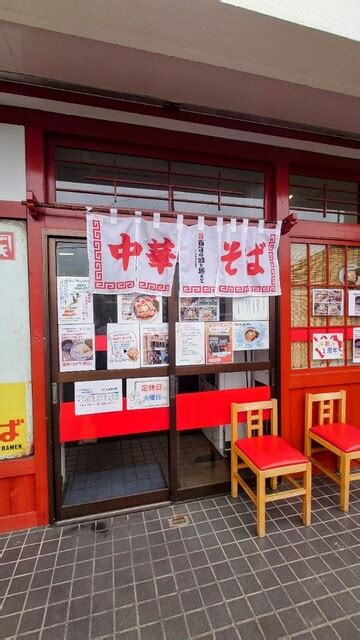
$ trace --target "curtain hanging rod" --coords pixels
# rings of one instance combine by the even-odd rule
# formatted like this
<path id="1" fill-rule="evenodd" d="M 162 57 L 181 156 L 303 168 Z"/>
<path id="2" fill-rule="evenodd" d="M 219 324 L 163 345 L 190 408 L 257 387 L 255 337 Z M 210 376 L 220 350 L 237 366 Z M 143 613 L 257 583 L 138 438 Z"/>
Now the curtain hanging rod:
<path id="1" fill-rule="evenodd" d="M 32 192 L 28 192 L 26 201 L 22 201 L 22 205 L 26 206 L 30 214 L 35 218 L 44 215 L 56 216 L 61 211 L 63 217 L 75 217 L 71 214 L 78 213 L 85 215 L 89 212 L 110 215 L 110 209 L 116 209 L 118 215 L 134 215 L 136 211 L 140 211 L 140 209 L 132 208 L 122 208 L 115 205 L 106 207 L 99 205 L 81 205 L 57 203 L 43 203 L 36 200 Z M 201 214 L 207 221 L 216 222 L 216 218 L 221 217 L 225 221 L 231 221 L 234 217 L 223 215 L 220 213 L 211 215 L 206 213 L 184 212 L 175 212 L 152 209 L 140 212 L 145 216 L 152 216 L 152 214 L 157 213 L 163 218 L 176 219 L 178 215 L 182 215 L 186 219 L 196 221 Z M 282 222 L 281 234 L 283 235 L 289 232 L 297 222 L 296 214 L 290 213 Z M 240 221 L 247 219 L 250 224 L 257 224 L 260 218 L 245 218 L 241 216 L 235 216 L 236 219 Z M 271 228 L 276 226 L 276 221 L 264 221 L 264 225 Z"/>

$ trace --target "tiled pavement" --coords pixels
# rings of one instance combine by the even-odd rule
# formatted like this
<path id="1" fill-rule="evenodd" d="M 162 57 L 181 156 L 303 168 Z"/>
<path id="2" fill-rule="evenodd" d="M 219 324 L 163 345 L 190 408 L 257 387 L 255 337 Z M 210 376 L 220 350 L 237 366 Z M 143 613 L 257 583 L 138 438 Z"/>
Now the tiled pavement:
<path id="1" fill-rule="evenodd" d="M 2 602 L 0 638 L 85 640 L 91 638 L 130 640 L 184 640 L 201 638 L 205 640 L 276 640 L 280 638 L 296 638 L 300 640 L 360 639 L 360 484 L 352 491 L 349 515 L 339 512 L 337 487 L 321 478 L 314 480 L 313 524 L 309 529 L 301 526 L 296 501 L 273 503 L 267 510 L 267 537 L 260 540 L 255 535 L 253 506 L 243 494 L 236 501 L 224 496 L 73 526 L 37 529 L 0 536 L 0 595 Z M 188 513 L 192 523 L 180 528 L 170 528 L 168 517 L 174 514 Z"/>

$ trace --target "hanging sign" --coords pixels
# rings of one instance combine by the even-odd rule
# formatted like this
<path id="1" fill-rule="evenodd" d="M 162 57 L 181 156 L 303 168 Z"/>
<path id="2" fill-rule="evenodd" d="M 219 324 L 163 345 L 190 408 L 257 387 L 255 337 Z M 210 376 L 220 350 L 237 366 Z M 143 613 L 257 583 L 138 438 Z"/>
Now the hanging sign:
<path id="1" fill-rule="evenodd" d="M 93 311 L 92 296 L 89 290 L 89 278 L 85 277 L 77 277 L 59 276 L 57 279 L 58 318 L 58 324 L 72 324 L 93 323 Z"/>
<path id="2" fill-rule="evenodd" d="M 189 226 L 184 225 L 182 229 L 179 259 L 180 297 L 207 297 L 215 294 L 215 289 L 217 272 L 219 257 L 219 232 L 217 226 L 206 226 L 200 224 Z"/>
<path id="3" fill-rule="evenodd" d="M 142 220 L 140 224 L 140 241 L 141 251 L 139 251 L 137 263 L 137 274 L 138 278 L 136 287 L 139 292 L 158 294 L 164 296 L 170 296 L 171 294 L 173 280 L 179 247 L 179 240 L 180 230 L 178 224 L 146 221 Z"/>
<path id="4" fill-rule="evenodd" d="M 137 237 L 138 233 L 138 225 L 135 218 L 127 217 L 115 219 L 105 216 L 93 214 L 87 214 L 87 229 L 90 282 L 90 291 L 94 293 L 115 293 L 126 292 L 130 293 L 136 291 L 136 258 L 142 249 Z"/>
<path id="5" fill-rule="evenodd" d="M 343 359 L 344 336 L 343 333 L 335 332 L 333 333 L 314 333 L 313 336 L 312 350 L 313 360 L 328 360 Z"/>
<path id="6" fill-rule="evenodd" d="M 180 297 L 207 297 L 211 294 L 222 297 L 280 295 L 279 272 L 277 253 L 280 235 L 280 224 L 274 229 L 265 229 L 262 220 L 257 226 L 249 227 L 246 220 L 240 225 L 233 218 L 229 224 L 223 225 L 220 217 L 216 225 L 206 225 L 201 216 L 197 225 L 185 226 L 181 222 L 173 223 L 160 222 L 160 216 L 155 213 L 153 221 L 144 221 L 138 216 L 131 218 L 108 217 L 89 214 L 87 218 L 90 277 L 90 292 L 101 293 L 141 293 L 170 297 L 178 253 L 180 268 Z"/>
<path id="7" fill-rule="evenodd" d="M 220 257 L 218 262 L 218 266 L 216 286 L 216 295 L 223 297 L 231 297 L 243 295 L 247 295 L 247 281 L 245 248 L 247 232 L 247 224 L 236 225 L 236 220 L 233 220 L 231 224 L 224 225 L 221 232 L 220 247 Z"/>

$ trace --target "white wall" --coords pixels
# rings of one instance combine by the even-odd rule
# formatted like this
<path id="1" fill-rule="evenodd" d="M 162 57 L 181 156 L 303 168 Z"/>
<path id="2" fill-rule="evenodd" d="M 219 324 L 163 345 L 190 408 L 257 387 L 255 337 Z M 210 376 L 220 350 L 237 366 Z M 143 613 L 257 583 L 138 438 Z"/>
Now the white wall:
<path id="1" fill-rule="evenodd" d="M 290 22 L 348 38 L 358 41 L 360 40 L 360 9 L 359 0 L 346 0 L 346 2 L 342 2 L 338 0 L 290 0 L 242 0 L 218 0 L 222 3 L 236 6 Z"/>
<path id="2" fill-rule="evenodd" d="M 23 126 L 0 123 L 0 200 L 11 201 L 20 201 L 25 199 L 26 195 L 25 160 L 25 131 Z"/>

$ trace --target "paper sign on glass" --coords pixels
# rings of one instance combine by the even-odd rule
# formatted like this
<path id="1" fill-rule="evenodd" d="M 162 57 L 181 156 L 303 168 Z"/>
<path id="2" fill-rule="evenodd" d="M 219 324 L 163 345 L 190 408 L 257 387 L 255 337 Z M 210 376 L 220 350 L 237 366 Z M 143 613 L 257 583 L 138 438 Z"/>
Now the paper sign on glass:
<path id="1" fill-rule="evenodd" d="M 312 303 L 313 301 L 312 316 L 343 316 L 343 289 L 314 289 Z"/>
<path id="2" fill-rule="evenodd" d="M 107 368 L 112 370 L 117 369 L 128 369 L 139 368 L 140 364 L 139 328 L 137 324 L 132 325 L 128 323 L 119 324 L 109 323 L 107 326 Z"/>
<path id="3" fill-rule="evenodd" d="M 201 321 L 205 322 L 210 321 L 215 321 L 219 320 L 219 297 L 201 298 L 196 297 L 192 298 L 188 298 L 179 298 L 179 321 Z"/>
<path id="4" fill-rule="evenodd" d="M 354 327 L 353 330 L 353 362 L 356 363 L 360 363 L 360 327 Z"/>
<path id="5" fill-rule="evenodd" d="M 141 352 L 141 365 L 144 367 L 163 366 L 168 364 L 169 357 L 168 350 L 168 323 L 157 323 L 159 324 L 141 325 L 140 328 Z"/>
<path id="6" fill-rule="evenodd" d="M 165 407 L 169 406 L 169 381 L 168 377 L 159 377 L 157 378 L 135 378 L 127 380 L 127 409 L 129 410 L 154 408 L 159 407 Z"/>
<path id="7" fill-rule="evenodd" d="M 83 415 L 115 412 L 122 411 L 122 380 L 98 380 L 100 381 L 75 382 L 74 388 L 75 394 L 75 415 Z"/>
<path id="8" fill-rule="evenodd" d="M 201 322 L 180 322 L 176 324 L 176 366 L 187 365 L 198 365 L 205 364 L 205 323 Z"/>
<path id="9" fill-rule="evenodd" d="M 351 316 L 360 316 L 360 291 L 348 291 L 348 315 Z"/>
<path id="10" fill-rule="evenodd" d="M 344 338 L 343 333 L 336 332 L 332 333 L 314 333 L 312 347 L 313 360 L 334 360 L 343 358 L 343 354 Z"/>
<path id="11" fill-rule="evenodd" d="M 269 320 L 269 297 L 265 296 L 254 297 L 250 296 L 238 298 L 233 298 L 232 302 L 233 316 L 233 320 L 240 321 Z"/>
<path id="12" fill-rule="evenodd" d="M 82 371 L 95 370 L 95 335 L 94 324 L 88 324 L 78 325 L 59 325 L 59 354 L 60 372 L 75 371 Z"/>
<path id="13" fill-rule="evenodd" d="M 269 321 L 254 321 L 252 322 L 233 322 L 233 330 L 234 350 L 237 351 L 244 350 L 265 349 L 269 348 Z"/>
<path id="14" fill-rule="evenodd" d="M 143 294 L 132 294 L 128 295 L 124 294 L 117 297 L 118 319 L 118 323 L 125 322 L 162 322 L 162 298 L 163 297 Z"/>
<path id="15" fill-rule="evenodd" d="M 220 322 L 216 323 L 205 323 L 206 341 L 206 364 L 233 363 L 233 330 L 231 322 Z"/>
<path id="16" fill-rule="evenodd" d="M 78 277 L 58 276 L 57 281 L 58 320 L 58 324 L 76 324 L 93 323 L 93 306 L 92 295 L 89 289 L 89 278 L 85 277 Z"/>

